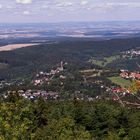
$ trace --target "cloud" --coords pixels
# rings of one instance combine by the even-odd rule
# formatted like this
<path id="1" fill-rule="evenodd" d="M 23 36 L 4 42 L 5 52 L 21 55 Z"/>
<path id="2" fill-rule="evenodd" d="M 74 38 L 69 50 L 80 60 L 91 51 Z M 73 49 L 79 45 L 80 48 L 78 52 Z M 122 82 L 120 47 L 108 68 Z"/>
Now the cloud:
<path id="1" fill-rule="evenodd" d="M 31 13 L 28 11 L 23 11 L 23 15 L 29 15 Z"/>
<path id="2" fill-rule="evenodd" d="M 0 9 L 3 7 L 0 3 Z"/>
<path id="3" fill-rule="evenodd" d="M 88 3 L 88 1 L 86 0 L 82 0 L 81 3 L 81 5 L 87 5 Z"/>
<path id="4" fill-rule="evenodd" d="M 6 7 L 7 9 L 11 9 L 14 8 L 10 5 L 7 5 Z"/>
<path id="5" fill-rule="evenodd" d="M 136 7 L 140 7 L 140 2 L 116 2 L 112 3 L 106 3 L 107 6 L 112 6 L 113 8 L 113 6 L 126 7 L 130 7 L 135 8 Z"/>
<path id="6" fill-rule="evenodd" d="M 88 10 L 92 10 L 100 12 L 108 11 L 112 10 L 110 11 L 116 11 L 116 9 L 119 9 L 120 11 L 120 9 L 124 11 L 127 9 L 130 10 L 136 8 L 140 8 L 140 2 L 102 2 L 104 3 L 99 2 L 99 3 L 90 4 L 89 6 L 89 4 L 84 7 Z"/>
<path id="7" fill-rule="evenodd" d="M 63 6 L 65 7 L 66 6 L 72 6 L 74 4 L 70 2 L 63 2 L 58 5 Z"/>
<path id="8" fill-rule="evenodd" d="M 44 21 L 48 21 L 65 20 L 78 20 L 78 18 L 81 20 L 92 19 L 95 15 L 95 20 L 101 19 L 105 19 L 105 17 L 109 19 L 113 18 L 118 18 L 122 19 L 122 17 L 126 18 L 130 17 L 131 20 L 131 18 L 135 18 L 140 19 L 140 0 L 0 0 L 0 14 L 2 19 L 2 17 L 8 20 L 8 17 L 9 16 L 13 19 L 21 20 L 20 16 L 21 17 L 26 20 L 28 19 L 32 20 L 33 19 L 36 21 L 40 20 Z M 17 16 L 12 16 L 15 12 Z M 4 15 L 9 15 L 7 16 Z M 115 16 L 117 15 L 118 17 Z"/>
<path id="9" fill-rule="evenodd" d="M 28 4 L 32 3 L 32 0 L 16 0 L 16 3 L 23 4 Z"/>

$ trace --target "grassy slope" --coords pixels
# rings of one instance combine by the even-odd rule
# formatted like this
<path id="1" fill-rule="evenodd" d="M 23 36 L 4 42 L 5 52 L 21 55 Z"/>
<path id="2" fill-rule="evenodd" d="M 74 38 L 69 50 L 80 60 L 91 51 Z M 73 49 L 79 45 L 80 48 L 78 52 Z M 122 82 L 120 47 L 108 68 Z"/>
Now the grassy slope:
<path id="1" fill-rule="evenodd" d="M 120 58 L 118 54 L 117 56 L 112 56 L 104 58 L 104 60 L 100 61 L 102 60 L 94 60 L 92 59 L 90 60 L 92 63 L 97 65 L 103 67 L 110 63 L 111 63 L 116 60 Z"/>
<path id="2" fill-rule="evenodd" d="M 126 80 L 118 76 L 119 77 L 111 77 L 107 78 L 109 79 L 114 83 L 121 86 L 122 87 L 129 87 L 131 85 L 131 81 L 130 80 Z"/>

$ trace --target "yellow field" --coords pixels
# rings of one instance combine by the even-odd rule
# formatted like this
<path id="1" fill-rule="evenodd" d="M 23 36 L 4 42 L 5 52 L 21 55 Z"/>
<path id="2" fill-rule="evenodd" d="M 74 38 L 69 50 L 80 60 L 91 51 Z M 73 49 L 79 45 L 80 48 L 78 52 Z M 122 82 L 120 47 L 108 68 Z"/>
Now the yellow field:
<path id="1" fill-rule="evenodd" d="M 30 44 L 12 44 L 0 47 L 0 52 L 3 51 L 9 51 L 21 48 L 26 47 L 34 46 L 35 45 L 39 45 L 36 43 L 32 44 L 34 43 Z"/>

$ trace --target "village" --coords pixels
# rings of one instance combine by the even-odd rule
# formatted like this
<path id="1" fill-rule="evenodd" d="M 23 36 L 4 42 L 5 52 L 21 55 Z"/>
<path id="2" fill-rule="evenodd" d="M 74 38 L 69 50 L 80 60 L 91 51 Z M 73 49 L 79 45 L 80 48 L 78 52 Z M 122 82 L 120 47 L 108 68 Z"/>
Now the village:
<path id="1" fill-rule="evenodd" d="M 64 66 L 67 65 L 67 62 L 63 63 L 61 60 L 60 66 L 59 66 L 55 69 L 51 69 L 51 70 L 50 72 L 46 72 L 40 71 L 40 72 L 36 74 L 35 78 L 31 81 L 31 85 L 32 84 L 35 86 L 39 86 L 47 82 L 49 84 L 50 81 L 57 75 L 59 75 L 59 76 L 61 79 L 65 79 L 66 77 L 62 75 L 60 75 L 59 74 L 64 71 Z M 6 81 L 8 80 L 1 79 L 0 82 L 0 89 L 2 89 L 6 87 L 15 86 L 20 86 L 24 84 L 25 84 L 25 80 L 24 79 L 16 80 Z"/>
<path id="2" fill-rule="evenodd" d="M 53 69 L 49 72 L 45 72 L 41 71 L 40 72 L 36 74 L 35 81 L 34 79 L 31 83 L 36 86 L 44 84 L 46 81 L 48 85 L 52 79 L 57 75 L 59 75 L 59 76 L 61 79 L 65 79 L 66 77 L 62 75 L 60 75 L 59 74 L 64 71 L 64 66 L 67 65 L 67 62 L 63 63 L 61 60 L 60 67 L 59 66 L 55 69 Z"/>
<path id="3" fill-rule="evenodd" d="M 33 101 L 41 97 L 45 100 L 61 100 L 61 93 L 57 91 L 45 90 L 38 89 L 35 87 L 39 87 L 45 84 L 45 85 L 49 85 L 53 80 L 57 78 L 61 84 L 61 86 L 63 86 L 63 82 L 67 77 L 68 76 L 64 74 L 64 71 L 66 71 L 65 66 L 69 65 L 67 64 L 69 63 L 61 61 L 56 67 L 51 69 L 50 72 L 47 72 L 39 71 L 31 81 L 30 84 L 36 89 L 25 89 L 13 90 L 9 90 L 2 95 L 2 96 L 5 100 L 7 98 L 9 94 L 16 94 L 16 93 L 20 96 L 26 99 L 32 100 Z M 138 99 L 138 103 L 140 103 L 140 98 L 132 91 L 128 88 L 122 87 L 118 85 L 112 86 L 114 85 L 107 86 L 103 81 L 98 79 L 98 78 L 102 76 L 102 74 L 107 73 L 110 71 L 108 70 L 93 69 L 89 70 L 84 70 L 79 72 L 83 75 L 83 83 L 87 85 L 88 85 L 88 79 L 97 78 L 97 79 L 98 80 L 93 80 L 92 83 L 95 84 L 99 85 L 100 88 L 103 93 L 104 91 L 104 95 L 98 95 L 94 97 L 91 96 L 83 93 L 80 90 L 80 89 L 69 96 L 69 100 L 73 100 L 74 99 L 78 100 L 91 101 L 103 99 L 107 100 L 111 100 L 116 102 L 120 102 L 121 101 L 123 103 L 122 99 L 126 97 L 131 97 L 133 96 Z M 140 81 L 140 74 L 138 71 L 136 72 L 125 70 L 121 69 L 119 75 L 121 78 L 134 81 L 135 80 Z M 22 81 L 13 81 L 11 82 L 1 81 L 0 86 L 1 89 L 5 88 L 3 87 L 8 87 L 16 85 L 21 86 L 24 84 L 24 80 L 20 80 Z"/>
<path id="4" fill-rule="evenodd" d="M 111 80 L 114 85 L 110 84 L 111 85 L 106 85 L 101 79 L 97 78 L 99 80 L 92 80 L 92 83 L 98 83 L 102 86 L 100 86 L 101 90 L 106 94 L 102 95 L 96 96 L 96 100 L 102 99 L 109 100 L 123 104 L 123 105 L 127 103 L 128 104 L 136 105 L 140 106 L 140 98 L 138 94 L 137 94 L 140 89 L 140 72 L 138 71 L 132 71 L 120 69 L 120 71 L 116 73 L 113 74 L 112 72 L 111 76 L 112 74 L 115 76 L 111 77 L 109 75 L 108 79 Z M 110 73 L 110 70 L 106 70 L 102 71 L 97 69 L 95 70 L 96 69 L 91 70 L 93 69 L 89 70 L 80 71 L 82 72 L 84 76 L 84 80 L 87 81 L 88 81 L 88 78 L 91 82 L 91 78 L 103 76 L 105 72 L 108 75 L 107 73 Z M 128 102 L 128 100 L 133 100 L 135 97 L 135 103 Z M 122 85 L 120 84 L 123 83 Z M 130 84 L 127 84 L 128 83 Z"/>
<path id="5" fill-rule="evenodd" d="M 131 85 L 129 87 L 128 85 L 125 87 L 117 86 L 119 87 L 107 87 L 106 90 L 108 92 L 111 94 L 113 94 L 113 98 L 112 98 L 114 101 L 119 100 L 120 97 L 124 97 L 129 95 L 136 96 L 134 97 L 138 96 L 136 94 L 140 89 L 140 73 L 139 71 L 135 72 L 127 70 L 120 70 L 120 72 L 119 77 L 126 80 L 130 81 Z M 131 87 L 134 86 L 136 87 Z"/>
<path id="6" fill-rule="evenodd" d="M 45 100 L 49 99 L 53 99 L 55 100 L 59 98 L 59 93 L 50 91 L 38 90 L 33 90 L 29 89 L 27 90 L 23 90 L 13 91 L 9 90 L 3 95 L 1 95 L 5 98 L 7 98 L 9 94 L 13 94 L 17 93 L 21 96 L 27 99 L 34 100 L 38 98 L 39 97 L 41 97 L 45 99 Z M 66 61 L 64 64 L 61 60 L 60 67 L 59 65 L 56 69 L 52 69 L 49 73 L 41 71 L 38 73 L 36 75 L 35 79 L 31 81 L 31 85 L 32 84 L 35 86 L 40 86 L 45 83 L 49 84 L 53 79 L 56 75 L 60 75 L 60 79 L 65 79 L 65 76 L 59 74 L 64 71 L 64 65 L 67 65 Z M 2 80 L 0 83 L 0 89 L 2 89 L 6 87 L 15 86 L 13 85 L 20 86 L 24 84 L 24 80 L 19 82 L 20 81 L 5 82 L 7 81 Z"/>
<path id="7" fill-rule="evenodd" d="M 138 72 L 133 72 L 126 70 L 120 70 L 120 77 L 121 77 L 125 79 L 136 80 L 140 80 L 140 73 Z"/>
<path id="8" fill-rule="evenodd" d="M 140 56 L 140 49 L 133 49 L 131 50 L 127 50 L 129 51 L 122 52 L 122 57 L 125 58 L 134 58 Z"/>

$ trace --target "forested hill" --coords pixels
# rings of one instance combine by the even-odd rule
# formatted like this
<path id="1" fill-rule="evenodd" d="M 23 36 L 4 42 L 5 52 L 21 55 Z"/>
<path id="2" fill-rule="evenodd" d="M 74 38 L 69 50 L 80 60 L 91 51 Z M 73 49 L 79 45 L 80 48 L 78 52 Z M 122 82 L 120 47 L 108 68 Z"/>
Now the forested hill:
<path id="1" fill-rule="evenodd" d="M 127 39 L 117 39 L 100 41 L 84 40 L 71 40 L 73 39 L 62 41 L 63 40 L 56 42 L 58 43 L 50 44 L 44 44 L 36 46 L 19 49 L 13 51 L 5 52 L 0 52 L 0 61 L 1 65 L 3 64 L 3 63 L 7 65 L 7 66 L 3 68 L 2 66 L 0 68 L 0 77 L 3 78 L 16 77 L 25 75 L 29 75 L 34 72 L 41 69 L 45 69 L 51 67 L 55 64 L 59 63 L 61 60 L 64 61 L 75 63 L 79 64 L 84 63 L 90 59 L 92 57 L 106 57 L 112 55 L 114 55 L 122 51 L 133 49 L 140 46 L 140 38 L 129 38 Z"/>

